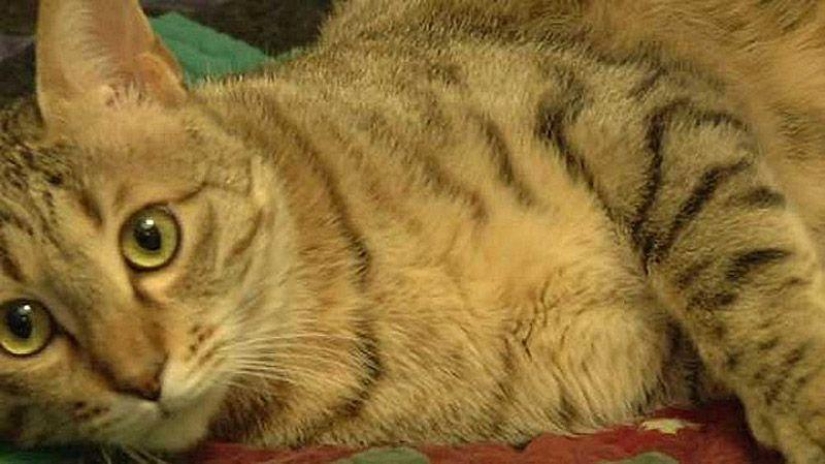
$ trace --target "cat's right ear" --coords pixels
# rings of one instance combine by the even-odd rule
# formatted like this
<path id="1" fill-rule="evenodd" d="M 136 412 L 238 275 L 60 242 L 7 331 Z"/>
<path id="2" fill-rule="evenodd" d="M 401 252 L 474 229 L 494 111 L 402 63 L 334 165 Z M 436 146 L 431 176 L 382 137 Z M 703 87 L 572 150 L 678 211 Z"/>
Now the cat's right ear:
<path id="1" fill-rule="evenodd" d="M 142 98 L 150 98 L 166 105 L 180 104 L 186 97 L 181 68 L 153 31 L 137 0 L 40 0 L 37 35 L 37 86 L 38 102 L 47 126 L 61 125 L 67 109 L 73 106 L 110 105 L 118 98 L 131 92 L 138 92 Z"/>

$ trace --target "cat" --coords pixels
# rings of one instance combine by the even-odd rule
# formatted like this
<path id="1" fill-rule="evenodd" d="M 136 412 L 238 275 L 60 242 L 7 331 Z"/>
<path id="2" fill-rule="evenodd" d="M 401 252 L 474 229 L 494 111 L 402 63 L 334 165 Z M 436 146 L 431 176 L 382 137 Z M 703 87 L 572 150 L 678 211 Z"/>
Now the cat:
<path id="1" fill-rule="evenodd" d="M 177 452 L 212 438 L 272 447 L 323 444 L 452 443 L 486 440 L 520 443 L 541 432 L 584 433 L 632 420 L 659 407 L 733 394 L 743 402 L 754 437 L 795 463 L 825 462 L 825 297 L 822 286 L 825 202 L 825 12 L 818 1 L 607 0 L 351 0 L 337 4 L 313 49 L 287 64 L 186 89 L 180 66 L 151 30 L 136 0 L 41 0 L 38 26 L 36 107 L 22 103 L 2 113 L 0 207 L 0 436 L 24 446 L 81 442 Z"/>

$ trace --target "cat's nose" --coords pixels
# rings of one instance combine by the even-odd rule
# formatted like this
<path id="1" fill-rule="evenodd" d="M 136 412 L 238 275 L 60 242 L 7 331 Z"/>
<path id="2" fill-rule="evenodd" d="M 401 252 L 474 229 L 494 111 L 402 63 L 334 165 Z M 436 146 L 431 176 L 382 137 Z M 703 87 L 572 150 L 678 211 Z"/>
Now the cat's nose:
<path id="1" fill-rule="evenodd" d="M 92 368 L 108 386 L 111 391 L 150 401 L 158 401 L 162 394 L 162 378 L 168 361 L 168 351 L 161 336 L 160 329 L 150 321 L 141 319 L 131 313 L 121 312 L 112 312 L 102 316 L 98 314 L 92 325 L 88 343 Z"/>
<path id="2" fill-rule="evenodd" d="M 147 364 L 141 369 L 130 372 L 130 375 L 123 375 L 123 373 L 115 378 L 115 389 L 117 392 L 137 397 L 149 401 L 156 402 L 161 398 L 162 392 L 162 377 L 166 364 L 166 356 L 162 360 L 158 360 Z"/>

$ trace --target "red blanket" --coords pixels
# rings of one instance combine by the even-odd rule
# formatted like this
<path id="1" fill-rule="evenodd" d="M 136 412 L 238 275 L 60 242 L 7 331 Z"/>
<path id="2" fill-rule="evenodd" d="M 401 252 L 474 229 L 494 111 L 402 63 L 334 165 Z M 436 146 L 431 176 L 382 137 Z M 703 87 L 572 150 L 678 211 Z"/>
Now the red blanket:
<path id="1" fill-rule="evenodd" d="M 369 450 L 352 450 L 333 447 L 314 448 L 296 451 L 254 450 L 235 445 L 215 444 L 207 446 L 195 453 L 192 462 L 207 464 L 466 464 L 612 463 L 633 464 L 706 464 L 710 463 L 731 464 L 751 463 L 762 464 L 778 464 L 783 461 L 777 454 L 760 449 L 748 433 L 741 409 L 737 404 L 725 402 L 713 404 L 698 410 L 666 410 L 634 425 L 619 427 L 592 435 L 576 437 L 565 437 L 547 434 L 536 438 L 521 450 L 499 444 L 476 444 L 452 447 L 440 446 L 424 446 L 416 448 L 385 448 Z"/>

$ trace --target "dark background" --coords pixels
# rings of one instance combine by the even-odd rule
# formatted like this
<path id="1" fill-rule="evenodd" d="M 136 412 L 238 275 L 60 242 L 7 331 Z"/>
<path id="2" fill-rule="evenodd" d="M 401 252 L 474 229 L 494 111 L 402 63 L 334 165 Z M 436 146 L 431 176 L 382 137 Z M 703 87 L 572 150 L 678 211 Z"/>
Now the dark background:
<path id="1" fill-rule="evenodd" d="M 298 45 L 306 44 L 314 39 L 323 20 L 330 8 L 330 0 L 142 0 L 149 14 L 155 15 L 175 10 L 203 24 L 247 42 L 274 56 Z M 37 0 L 0 0 L 0 53 L 5 49 L 17 48 L 22 41 L 17 39 L 31 36 L 34 32 Z M 0 63 L 0 104 L 33 91 L 34 57 L 33 48 L 29 47 Z"/>

